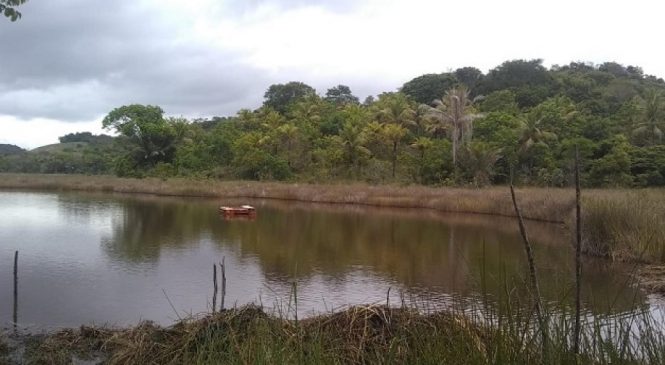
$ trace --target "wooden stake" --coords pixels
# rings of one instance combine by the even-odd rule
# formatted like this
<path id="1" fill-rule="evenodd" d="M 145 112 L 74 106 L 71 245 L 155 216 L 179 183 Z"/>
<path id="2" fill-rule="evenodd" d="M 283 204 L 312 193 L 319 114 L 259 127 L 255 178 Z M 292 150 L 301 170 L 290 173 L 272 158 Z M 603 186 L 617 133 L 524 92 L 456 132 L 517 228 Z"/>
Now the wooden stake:
<path id="1" fill-rule="evenodd" d="M 217 265 L 213 263 L 213 289 L 214 287 L 213 295 L 212 308 L 212 312 L 215 313 L 216 309 L 216 303 L 218 290 L 217 273 Z"/>
<path id="2" fill-rule="evenodd" d="M 13 292 L 13 323 L 15 332 L 17 328 L 17 322 L 18 318 L 17 314 L 18 298 L 18 256 L 19 252 L 15 251 L 14 259 L 13 276 L 14 281 Z"/>
<path id="3" fill-rule="evenodd" d="M 510 191 L 514 207 L 518 220 L 520 231 L 523 241 L 529 267 L 530 279 L 533 295 L 535 299 L 535 309 L 538 320 L 540 322 L 542 337 L 542 346 L 543 358 L 547 358 L 547 345 L 548 331 L 543 313 L 539 286 L 535 262 L 533 257 L 532 248 L 526 232 L 523 219 L 516 200 L 516 197 L 512 180 L 512 172 L 511 177 Z"/>
<path id="4" fill-rule="evenodd" d="M 575 153 L 575 175 L 576 197 L 576 239 L 575 262 L 576 269 L 575 272 L 576 291 L 575 304 L 576 306 L 575 313 L 574 344 L 574 354 L 579 355 L 579 348 L 581 325 L 580 321 L 581 311 L 581 278 L 582 274 L 581 251 L 581 195 L 580 178 L 579 155 L 579 150 L 576 144 Z"/>
<path id="5" fill-rule="evenodd" d="M 221 298 L 221 302 L 220 311 L 224 309 L 225 298 L 226 292 L 226 285 L 225 264 L 225 258 L 224 256 L 221 265 L 220 263 L 221 268 L 222 284 Z"/>

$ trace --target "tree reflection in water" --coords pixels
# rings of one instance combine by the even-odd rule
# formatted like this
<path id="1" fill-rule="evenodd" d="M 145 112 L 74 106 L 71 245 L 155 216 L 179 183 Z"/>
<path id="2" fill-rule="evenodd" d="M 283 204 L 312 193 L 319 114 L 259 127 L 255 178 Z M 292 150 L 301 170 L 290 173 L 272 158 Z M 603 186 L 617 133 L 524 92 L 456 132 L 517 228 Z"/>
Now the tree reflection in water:
<path id="1" fill-rule="evenodd" d="M 516 222 L 511 218 L 441 213 L 423 210 L 338 206 L 272 201 L 250 201 L 260 209 L 256 220 L 225 220 L 216 213 L 217 202 L 199 199 L 144 197 L 120 197 L 122 213 L 114 217 L 112 234 L 102 240 L 105 252 L 120 265 L 149 265 L 157 261 L 164 250 L 193 250 L 204 241 L 211 240 L 216 246 L 232 249 L 241 265 L 259 265 L 267 284 L 287 291 L 295 275 L 302 284 L 315 277 L 327 285 L 340 285 L 364 271 L 398 283 L 414 293 L 447 293 L 465 296 L 476 295 L 483 285 L 488 295 L 501 296 L 507 286 L 521 288 L 525 265 Z M 535 244 L 543 294 L 546 300 L 570 300 L 562 296 L 572 285 L 572 252 L 567 231 L 559 225 L 529 221 L 527 228 Z M 643 302 L 643 298 L 626 284 L 626 278 L 615 265 L 611 267 L 601 260 L 590 260 L 586 262 L 584 289 L 588 306 L 602 308 L 611 299 L 615 311 Z M 245 283 L 258 286 L 262 283 Z"/>

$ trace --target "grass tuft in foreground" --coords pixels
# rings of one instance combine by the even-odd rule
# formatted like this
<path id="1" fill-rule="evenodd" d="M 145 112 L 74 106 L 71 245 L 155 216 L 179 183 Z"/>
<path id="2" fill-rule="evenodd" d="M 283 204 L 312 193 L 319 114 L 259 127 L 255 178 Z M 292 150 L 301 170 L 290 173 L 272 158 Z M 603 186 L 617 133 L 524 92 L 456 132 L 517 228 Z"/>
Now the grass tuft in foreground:
<path id="1" fill-rule="evenodd" d="M 102 359 L 109 364 L 360 364 L 372 363 L 393 364 L 555 364 L 575 362 L 571 341 L 572 317 L 568 315 L 550 315 L 548 319 L 548 343 L 543 347 L 540 334 L 533 317 L 525 311 L 513 310 L 509 313 L 486 312 L 440 312 L 424 314 L 410 308 L 389 308 L 381 306 L 362 306 L 298 321 L 288 320 L 267 314 L 255 305 L 229 310 L 199 319 L 183 321 L 171 327 L 163 328 L 147 322 L 126 330 L 83 327 L 78 330 L 65 330 L 34 341 L 28 348 L 26 362 L 38 364 L 68 364 L 73 357 Z M 576 360 L 583 364 L 649 364 L 665 362 L 665 339 L 660 327 L 645 314 L 635 314 L 624 319 L 592 319 L 585 323 L 582 339 L 583 354 Z"/>

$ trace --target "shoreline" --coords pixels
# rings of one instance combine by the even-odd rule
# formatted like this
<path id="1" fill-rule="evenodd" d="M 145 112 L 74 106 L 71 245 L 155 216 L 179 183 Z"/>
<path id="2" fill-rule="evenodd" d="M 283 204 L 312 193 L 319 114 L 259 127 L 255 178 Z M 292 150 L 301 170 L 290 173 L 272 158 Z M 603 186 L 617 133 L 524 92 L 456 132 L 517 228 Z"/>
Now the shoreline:
<path id="1" fill-rule="evenodd" d="M 414 185 L 405 186 L 387 185 L 373 185 L 357 183 L 321 184 L 273 182 L 199 180 L 194 179 L 174 178 L 166 180 L 155 178 L 136 179 L 107 176 L 23 174 L 9 174 L 1 173 L 0 178 L 0 189 L 14 190 L 79 191 L 136 194 L 149 194 L 158 196 L 268 199 L 314 203 L 395 208 L 428 209 L 444 212 L 515 217 L 508 187 L 467 188 L 449 187 L 438 188 Z M 574 190 L 562 188 L 544 188 L 524 187 L 516 189 L 523 217 L 530 220 L 554 223 L 566 223 L 574 207 Z"/>

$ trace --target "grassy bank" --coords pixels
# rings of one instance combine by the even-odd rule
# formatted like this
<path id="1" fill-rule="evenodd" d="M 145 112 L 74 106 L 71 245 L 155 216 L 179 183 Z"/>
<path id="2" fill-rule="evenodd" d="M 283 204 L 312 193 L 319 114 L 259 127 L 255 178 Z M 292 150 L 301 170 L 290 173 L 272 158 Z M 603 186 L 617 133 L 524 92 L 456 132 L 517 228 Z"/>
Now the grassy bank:
<path id="1" fill-rule="evenodd" d="M 196 180 L 175 178 L 166 180 L 152 178 L 140 179 L 130 179 L 105 176 L 14 174 L 0 174 L 0 189 L 14 188 L 48 190 L 72 190 L 132 193 L 142 193 L 171 196 L 189 196 L 222 198 L 229 197 L 264 198 L 323 203 L 367 205 L 385 207 L 408 208 L 426 208 L 440 211 L 514 216 L 509 190 L 504 187 L 493 187 L 481 189 L 453 188 L 440 188 L 417 186 L 368 185 L 356 183 L 328 185 L 240 181 Z M 574 192 L 567 189 L 519 188 L 521 209 L 525 218 L 545 221 L 564 222 L 570 213 L 574 203 Z"/>
<path id="2" fill-rule="evenodd" d="M 257 307 L 250 306 L 214 314 L 195 320 L 186 320 L 166 329 L 146 322 L 129 329 L 112 329 L 85 327 L 75 330 L 66 330 L 29 340 L 22 360 L 35 364 L 69 364 L 73 358 L 98 360 L 110 364 L 360 364 L 368 363 L 395 364 L 551 364 L 574 363 L 575 359 L 571 349 L 569 320 L 554 316 L 549 317 L 547 346 L 542 346 L 541 333 L 526 312 L 515 311 L 499 320 L 501 313 L 483 312 L 495 324 L 488 326 L 478 315 L 449 312 L 423 314 L 412 309 L 375 306 L 362 306 L 299 321 L 288 320 L 267 314 Z M 578 359 L 580 364 L 652 364 L 665 362 L 665 339 L 656 324 L 633 317 L 627 320 L 615 319 L 608 324 L 597 318 L 586 324 L 582 339 L 583 354 Z M 629 330 L 631 323 L 646 323 L 633 331 Z"/>
<path id="3" fill-rule="evenodd" d="M 481 189 L 459 188 L 439 188 L 419 186 L 378 186 L 354 183 L 350 184 L 324 185 L 261 182 L 176 179 L 128 179 L 104 176 L 11 174 L 0 174 L 0 189 L 72 190 L 151 194 L 169 196 L 190 196 L 220 198 L 243 197 L 340 204 L 350 204 L 402 208 L 423 208 L 439 211 L 509 216 L 515 216 L 507 187 L 493 187 Z M 665 214 L 665 191 L 661 189 L 628 190 L 624 189 L 591 189 L 583 191 L 583 221 L 584 251 L 588 254 L 610 257 L 616 260 L 655 263 L 665 263 Z M 570 221 L 574 203 L 574 191 L 570 189 L 530 188 L 519 188 L 517 192 L 522 215 L 527 219 L 565 223 Z"/>

